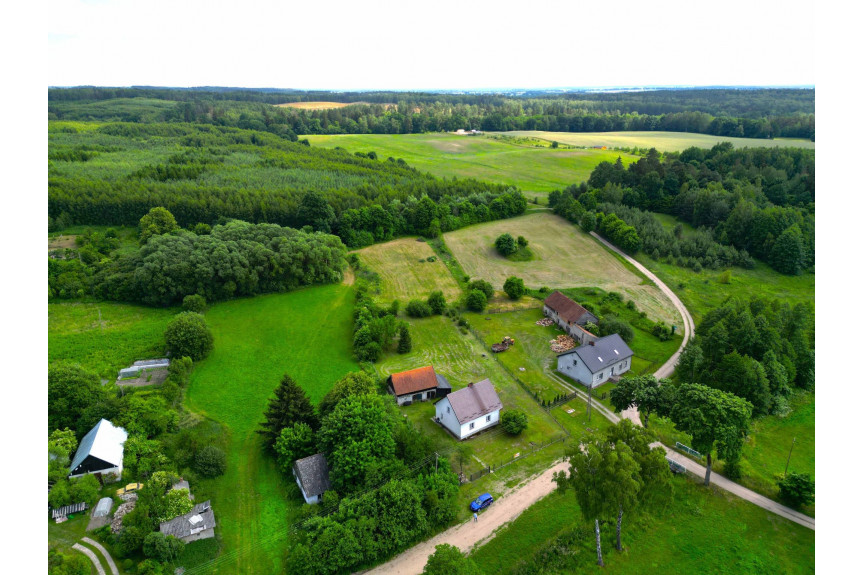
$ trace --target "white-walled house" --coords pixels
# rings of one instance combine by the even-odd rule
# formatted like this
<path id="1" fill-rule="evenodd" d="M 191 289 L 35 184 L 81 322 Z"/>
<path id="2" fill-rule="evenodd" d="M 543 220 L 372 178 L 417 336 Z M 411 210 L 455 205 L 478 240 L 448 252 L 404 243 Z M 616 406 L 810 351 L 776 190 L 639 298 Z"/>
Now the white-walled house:
<path id="1" fill-rule="evenodd" d="M 330 489 L 330 484 L 328 474 L 328 467 L 325 456 L 321 453 L 320 453 L 298 460 L 294 464 L 293 469 L 293 473 L 300 488 L 305 502 L 309 504 L 319 503 L 322 499 L 324 492 Z"/>
<path id="2" fill-rule="evenodd" d="M 571 337 L 580 343 L 585 344 L 596 340 L 598 337 L 583 328 L 588 322 L 596 324 L 598 320 L 596 316 L 574 301 L 559 291 L 555 291 L 545 299 L 543 309 L 544 315 L 550 318 Z"/>
<path id="3" fill-rule="evenodd" d="M 112 481 L 120 478 L 123 468 L 124 444 L 128 436 L 127 432 L 121 427 L 116 427 L 109 421 L 102 419 L 82 438 L 70 466 L 70 478 L 80 477 L 87 474 L 93 474 L 102 480 Z"/>
<path id="4" fill-rule="evenodd" d="M 392 374 L 387 380 L 387 391 L 395 397 L 398 405 L 403 405 L 445 396 L 451 391 L 451 386 L 445 377 L 435 372 L 433 366 L 425 366 L 411 370 Z"/>
<path id="5" fill-rule="evenodd" d="M 449 394 L 435 404 L 436 420 L 459 439 L 463 439 L 499 423 L 502 404 L 492 384 L 488 378 L 476 383 L 470 384 L 465 388 Z"/>
<path id="6" fill-rule="evenodd" d="M 627 345 L 618 334 L 613 334 L 557 355 L 557 371 L 579 382 L 588 387 L 597 387 L 611 378 L 629 371 L 634 353 Z"/>

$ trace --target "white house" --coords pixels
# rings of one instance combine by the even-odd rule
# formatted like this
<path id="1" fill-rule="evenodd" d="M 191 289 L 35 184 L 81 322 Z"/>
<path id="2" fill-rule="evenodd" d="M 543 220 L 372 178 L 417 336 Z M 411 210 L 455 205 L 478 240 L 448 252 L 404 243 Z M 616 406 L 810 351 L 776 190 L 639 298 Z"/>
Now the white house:
<path id="1" fill-rule="evenodd" d="M 328 475 L 328 468 L 325 456 L 321 453 L 320 453 L 298 460 L 294 464 L 293 469 L 293 473 L 306 503 L 310 504 L 319 503 L 322 499 L 324 492 L 331 488 Z"/>
<path id="2" fill-rule="evenodd" d="M 70 478 L 80 477 L 87 474 L 94 474 L 98 477 L 111 481 L 119 478 L 122 474 L 123 464 L 124 444 L 128 436 L 126 431 L 122 428 L 115 426 L 110 422 L 102 418 L 84 437 L 80 443 L 70 466 Z"/>
<path id="3" fill-rule="evenodd" d="M 425 366 L 411 370 L 392 374 L 388 379 L 387 386 L 388 392 L 395 396 L 398 405 L 446 396 L 451 390 L 451 386 L 445 377 L 435 372 L 433 366 Z"/>
<path id="4" fill-rule="evenodd" d="M 618 334 L 612 334 L 558 355 L 557 370 L 588 387 L 597 387 L 612 377 L 629 371 L 634 353 L 627 345 Z"/>
<path id="5" fill-rule="evenodd" d="M 559 291 L 555 291 L 545 299 L 543 309 L 544 315 L 550 318 L 571 337 L 580 343 L 585 344 L 596 340 L 598 337 L 586 330 L 583 326 L 589 322 L 595 324 L 599 322 L 596 316 L 574 301 Z"/>
<path id="6" fill-rule="evenodd" d="M 436 420 L 459 439 L 463 439 L 499 423 L 502 404 L 492 384 L 488 378 L 476 383 L 470 384 L 465 388 L 449 394 L 435 404 L 436 414 Z"/>

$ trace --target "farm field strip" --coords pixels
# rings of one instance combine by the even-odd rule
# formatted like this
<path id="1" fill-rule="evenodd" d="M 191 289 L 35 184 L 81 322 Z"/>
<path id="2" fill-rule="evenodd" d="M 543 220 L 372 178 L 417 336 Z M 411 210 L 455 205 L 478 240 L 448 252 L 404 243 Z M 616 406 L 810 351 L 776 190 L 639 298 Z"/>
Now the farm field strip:
<path id="1" fill-rule="evenodd" d="M 582 133 L 531 131 L 497 132 L 507 136 L 536 138 L 563 143 L 575 146 L 591 146 L 654 148 L 662 152 L 681 151 L 689 147 L 710 148 L 721 142 L 731 142 L 735 148 L 748 147 L 795 147 L 814 149 L 816 144 L 810 140 L 778 139 L 770 140 L 764 139 L 725 137 L 694 133 L 649 131 L 615 132 L 588 132 Z"/>

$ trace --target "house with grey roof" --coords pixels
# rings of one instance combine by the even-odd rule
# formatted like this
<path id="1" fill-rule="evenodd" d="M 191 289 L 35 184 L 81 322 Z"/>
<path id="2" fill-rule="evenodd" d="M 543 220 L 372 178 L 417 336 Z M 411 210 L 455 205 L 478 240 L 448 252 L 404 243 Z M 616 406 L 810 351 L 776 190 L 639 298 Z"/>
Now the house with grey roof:
<path id="1" fill-rule="evenodd" d="M 294 464 L 293 469 L 293 473 L 306 503 L 310 504 L 319 503 L 322 499 L 324 492 L 330 489 L 329 472 L 326 459 L 323 453 L 320 453 L 298 460 Z"/>
<path id="2" fill-rule="evenodd" d="M 214 530 L 216 523 L 213 511 L 209 500 L 202 503 L 195 505 L 189 513 L 161 523 L 159 527 L 160 532 L 165 535 L 171 535 L 187 543 L 198 540 L 214 537 Z"/>
<path id="3" fill-rule="evenodd" d="M 557 371 L 591 388 L 598 386 L 630 370 L 634 353 L 618 334 L 611 334 L 568 351 L 562 353 L 557 356 Z"/>
<path id="4" fill-rule="evenodd" d="M 449 394 L 435 404 L 436 416 L 436 421 L 459 439 L 464 439 L 498 424 L 500 420 L 501 401 L 489 379 L 485 379 L 479 382 L 470 384 L 465 388 Z"/>
<path id="5" fill-rule="evenodd" d="M 80 477 L 87 474 L 95 474 L 99 479 L 112 481 L 118 479 L 122 475 L 123 465 L 124 444 L 129 434 L 122 428 L 115 426 L 110 422 L 102 418 L 84 437 L 80 443 L 70 466 L 70 478 Z"/>

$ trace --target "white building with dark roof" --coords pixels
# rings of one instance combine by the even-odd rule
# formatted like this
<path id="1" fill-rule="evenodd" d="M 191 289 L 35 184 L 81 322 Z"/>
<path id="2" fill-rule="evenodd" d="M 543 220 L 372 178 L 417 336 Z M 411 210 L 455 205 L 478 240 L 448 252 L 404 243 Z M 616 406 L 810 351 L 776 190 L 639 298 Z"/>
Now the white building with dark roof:
<path id="1" fill-rule="evenodd" d="M 123 465 L 124 444 L 128 436 L 127 432 L 122 428 L 115 426 L 110 422 L 102 418 L 84 437 L 80 443 L 70 466 L 70 478 L 80 477 L 87 474 L 93 474 L 106 480 L 112 481 L 118 479 L 122 475 Z"/>
<path id="2" fill-rule="evenodd" d="M 298 460 L 294 464 L 293 469 L 293 473 L 306 503 L 310 504 L 319 503 L 322 499 L 324 492 L 330 489 L 330 485 L 328 473 L 328 466 L 324 454 L 320 453 Z"/>
<path id="3" fill-rule="evenodd" d="M 436 420 L 459 439 L 464 439 L 499 423 L 502 404 L 492 384 L 488 378 L 476 383 L 470 384 L 465 388 L 449 394 L 435 404 Z"/>
<path id="4" fill-rule="evenodd" d="M 579 347 L 557 355 L 557 371 L 579 382 L 588 387 L 596 387 L 617 376 L 629 371 L 634 353 L 617 333 L 599 339 Z"/>

